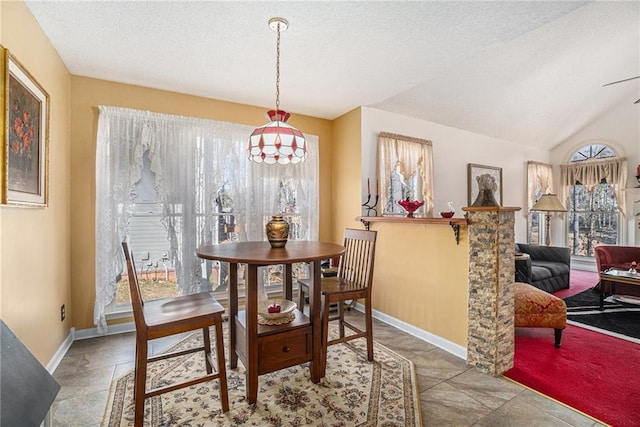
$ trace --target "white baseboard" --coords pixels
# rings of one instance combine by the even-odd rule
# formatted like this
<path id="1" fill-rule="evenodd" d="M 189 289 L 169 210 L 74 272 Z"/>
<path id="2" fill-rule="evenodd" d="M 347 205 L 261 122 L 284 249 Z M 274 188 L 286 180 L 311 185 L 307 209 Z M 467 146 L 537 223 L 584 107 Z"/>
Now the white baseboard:
<path id="1" fill-rule="evenodd" d="M 67 336 L 58 349 L 54 354 L 54 355 L 45 368 L 48 372 L 52 375 L 55 370 L 58 366 L 75 339 L 75 328 L 71 327 Z"/>
<path id="2" fill-rule="evenodd" d="M 69 333 L 45 368 L 52 375 L 60 363 L 75 340 L 99 337 L 104 335 L 99 333 L 97 328 L 92 328 L 76 331 L 75 328 L 70 328 Z M 113 325 L 108 326 L 108 331 L 107 335 L 111 335 L 116 334 L 135 331 L 135 326 L 133 322 L 129 323 Z"/>
<path id="3" fill-rule="evenodd" d="M 372 313 L 373 317 L 398 329 L 424 341 L 434 345 L 464 360 L 468 357 L 466 348 L 400 320 L 379 311 L 373 309 Z M 77 331 L 72 327 L 69 334 L 47 366 L 48 372 L 52 374 L 55 370 L 70 347 L 74 340 L 86 339 L 100 337 L 105 335 L 98 332 L 98 328 L 94 327 Z M 135 331 L 135 324 L 131 322 L 112 325 L 108 325 L 106 335 L 111 335 Z M 364 306 L 358 302 L 354 308 L 360 312 L 364 312 Z M 150 349 L 150 353 L 154 353 L 161 349 Z M 167 345 L 163 343 L 157 346 L 163 348 Z"/>
<path id="4" fill-rule="evenodd" d="M 106 334 L 101 334 L 96 327 L 82 330 L 76 332 L 76 339 L 80 340 L 81 339 L 98 338 L 107 335 L 114 335 L 124 333 L 135 332 L 135 322 L 126 322 L 128 323 L 123 323 L 108 325 Z M 184 333 L 182 334 L 174 335 L 149 341 L 148 346 L 148 352 L 149 356 L 159 354 L 189 335 L 189 333 Z"/>
<path id="5" fill-rule="evenodd" d="M 107 326 L 107 334 L 102 334 L 99 332 L 97 327 L 80 330 L 76 332 L 76 339 L 84 339 L 100 337 L 106 335 L 112 335 L 129 332 L 135 332 L 135 324 L 132 322 L 125 323 L 120 323 Z"/>
<path id="6" fill-rule="evenodd" d="M 438 347 L 466 361 L 467 357 L 467 348 L 447 340 L 441 337 L 416 327 L 398 319 L 376 310 L 372 310 L 372 316 L 377 319 L 413 336 Z M 361 303 L 357 303 L 354 308 L 361 312 L 364 312 L 364 307 Z"/>

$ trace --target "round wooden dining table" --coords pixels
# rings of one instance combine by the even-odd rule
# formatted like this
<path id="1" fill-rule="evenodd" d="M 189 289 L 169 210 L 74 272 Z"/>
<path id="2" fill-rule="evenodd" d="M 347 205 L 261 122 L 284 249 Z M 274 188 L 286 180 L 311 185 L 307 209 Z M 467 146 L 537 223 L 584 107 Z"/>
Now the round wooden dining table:
<path id="1" fill-rule="evenodd" d="M 246 390 L 248 402 L 253 403 L 257 402 L 258 377 L 263 374 L 306 362 L 310 362 L 310 379 L 315 383 L 319 382 L 324 375 L 324 349 L 322 344 L 321 299 L 320 281 L 321 277 L 321 262 L 342 255 L 346 249 L 341 245 L 317 241 L 289 241 L 284 248 L 272 248 L 267 241 L 254 241 L 202 246 L 196 250 L 196 255 L 203 259 L 229 262 L 229 322 L 230 368 L 236 368 L 239 357 L 246 369 Z M 280 325 L 264 325 L 258 323 L 258 267 L 273 265 L 284 265 L 283 290 L 285 299 L 292 300 L 292 263 L 310 263 L 310 273 L 309 316 L 295 309 L 295 319 L 288 323 Z M 247 264 L 247 279 L 245 285 L 245 299 L 244 310 L 239 310 L 238 297 L 238 264 Z"/>

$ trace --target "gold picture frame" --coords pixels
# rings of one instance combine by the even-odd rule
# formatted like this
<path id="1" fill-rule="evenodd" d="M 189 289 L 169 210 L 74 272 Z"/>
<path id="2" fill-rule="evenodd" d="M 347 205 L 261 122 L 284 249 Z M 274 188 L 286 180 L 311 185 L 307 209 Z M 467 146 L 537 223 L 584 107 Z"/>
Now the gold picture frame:
<path id="1" fill-rule="evenodd" d="M 479 191 L 477 177 L 486 174 L 490 175 L 491 177 L 495 179 L 496 188 L 494 192 L 494 196 L 499 207 L 503 205 L 502 182 L 502 168 L 490 166 L 469 163 L 468 166 L 468 206 L 472 206 L 478 195 Z"/>
<path id="2" fill-rule="evenodd" d="M 46 207 L 48 203 L 48 173 L 49 95 L 18 60 L 6 49 L 0 46 L 0 53 L 3 66 L 1 73 L 2 88 L 0 92 L 3 105 L 3 116 L 1 162 L 2 171 L 0 200 L 2 204 L 19 206 Z"/>

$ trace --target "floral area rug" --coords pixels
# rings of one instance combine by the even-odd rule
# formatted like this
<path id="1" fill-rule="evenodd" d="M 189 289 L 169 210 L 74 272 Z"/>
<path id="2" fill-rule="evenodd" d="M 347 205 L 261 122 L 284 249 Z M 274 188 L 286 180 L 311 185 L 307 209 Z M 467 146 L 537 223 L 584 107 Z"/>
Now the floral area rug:
<path id="1" fill-rule="evenodd" d="M 366 344 L 364 338 L 329 347 L 326 375 L 317 385 L 310 380 L 309 363 L 259 376 L 258 402 L 251 406 L 245 399 L 245 372 L 241 362 L 235 370 L 227 369 L 230 410 L 226 413 L 222 412 L 219 397 L 219 382 L 214 380 L 147 399 L 145 403 L 145 426 L 365 426 L 421 426 L 419 398 L 413 362 L 374 342 L 374 362 L 368 362 L 366 358 Z M 204 371 L 204 359 L 202 352 L 150 364 L 148 368 L 148 388 L 180 381 Z M 133 426 L 133 370 L 113 382 L 102 426 Z M 170 351 L 195 345 L 203 338 L 196 332 L 175 346 Z"/>

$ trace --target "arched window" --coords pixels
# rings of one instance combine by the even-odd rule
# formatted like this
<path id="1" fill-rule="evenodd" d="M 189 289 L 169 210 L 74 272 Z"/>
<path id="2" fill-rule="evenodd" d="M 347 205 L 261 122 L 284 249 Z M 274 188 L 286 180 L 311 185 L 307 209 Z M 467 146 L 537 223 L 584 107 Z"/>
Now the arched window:
<path id="1" fill-rule="evenodd" d="M 586 146 L 575 152 L 571 158 L 571 162 L 587 161 L 595 159 L 602 159 L 606 158 L 617 157 L 617 155 L 614 150 L 604 145 L 595 144 L 593 145 Z"/>
<path id="2" fill-rule="evenodd" d="M 567 210 L 568 242 L 572 255 L 590 257 L 594 255 L 594 247 L 599 244 L 618 244 L 619 234 L 619 227 L 621 223 L 619 208 L 624 205 L 624 185 L 626 181 L 626 160 L 622 158 L 610 147 L 600 144 L 591 144 L 576 151 L 571 157 L 570 163 L 566 165 L 561 165 L 561 181 L 567 191 Z"/>

